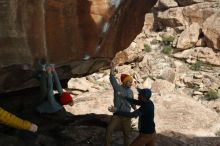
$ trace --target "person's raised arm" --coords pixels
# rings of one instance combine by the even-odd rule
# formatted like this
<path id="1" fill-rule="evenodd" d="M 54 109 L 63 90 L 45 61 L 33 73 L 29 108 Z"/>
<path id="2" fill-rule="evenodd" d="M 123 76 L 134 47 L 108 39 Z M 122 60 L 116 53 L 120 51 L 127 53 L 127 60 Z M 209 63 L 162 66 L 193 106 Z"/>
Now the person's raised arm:
<path id="1" fill-rule="evenodd" d="M 121 88 L 120 84 L 118 82 L 115 77 L 115 65 L 112 61 L 111 65 L 110 74 L 110 79 L 109 77 L 110 81 L 110 82 L 114 90 L 117 90 Z"/>
<path id="2" fill-rule="evenodd" d="M 54 77 L 54 81 L 59 94 L 62 95 L 63 94 L 63 90 L 58 76 L 54 66 L 55 65 L 51 64 L 53 77 Z"/>
<path id="3" fill-rule="evenodd" d="M 47 90 L 48 93 L 47 94 L 49 102 L 52 103 L 55 101 L 53 93 L 53 78 L 52 80 L 53 77 L 52 72 L 52 68 L 53 67 L 49 66 L 47 68 L 48 77 L 47 81 L 48 87 L 48 92 Z"/>

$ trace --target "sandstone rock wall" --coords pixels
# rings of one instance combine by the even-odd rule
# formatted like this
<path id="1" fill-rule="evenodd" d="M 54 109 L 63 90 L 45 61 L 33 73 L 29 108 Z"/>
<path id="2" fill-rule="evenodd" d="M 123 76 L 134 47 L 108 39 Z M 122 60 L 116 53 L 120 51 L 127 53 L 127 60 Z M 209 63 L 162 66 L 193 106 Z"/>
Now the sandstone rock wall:
<path id="1" fill-rule="evenodd" d="M 10 91 L 28 87 L 34 84 L 30 79 L 33 73 L 33 65 L 38 58 L 46 57 L 51 63 L 54 63 L 63 68 L 61 72 L 67 72 L 63 77 L 61 74 L 61 78 L 67 78 L 73 75 L 72 68 L 84 64 L 84 72 L 87 73 L 94 71 L 103 66 L 106 66 L 106 63 L 101 63 L 101 65 L 96 65 L 97 58 L 103 58 L 109 59 L 114 57 L 115 53 L 126 48 L 141 30 L 144 22 L 145 13 L 151 9 L 156 2 L 156 0 L 147 1 L 145 0 L 117 0 L 119 1 L 111 0 L 18 0 L 0 0 L 0 50 L 0 92 Z M 89 63 L 81 60 L 85 60 L 91 58 L 96 58 Z M 84 74 L 79 71 L 81 70 L 73 70 L 78 74 Z M 106 61 L 102 59 L 100 62 Z"/>

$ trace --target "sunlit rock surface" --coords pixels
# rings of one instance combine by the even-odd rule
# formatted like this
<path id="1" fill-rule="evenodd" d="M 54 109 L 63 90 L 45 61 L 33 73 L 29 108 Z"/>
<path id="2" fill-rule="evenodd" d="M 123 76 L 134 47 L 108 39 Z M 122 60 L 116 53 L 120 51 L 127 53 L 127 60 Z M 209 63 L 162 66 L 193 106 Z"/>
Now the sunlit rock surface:
<path id="1" fill-rule="evenodd" d="M 156 0 L 147 1 L 145 0 L 90 0 L 7 0 L 0 0 L 0 50 L 0 92 L 6 92 L 26 88 L 35 85 L 34 81 L 30 81 L 34 73 L 34 69 L 33 66 L 37 59 L 43 57 L 47 58 L 49 62 L 57 64 L 61 70 L 59 73 L 61 78 L 69 78 L 75 74 L 79 75 L 92 72 L 108 64 L 109 59 L 113 58 L 116 52 L 125 49 L 142 29 L 146 12 L 150 11 L 150 10 L 156 2 Z M 85 70 L 76 70 L 77 67 L 83 65 Z M 103 58 L 100 62 L 99 58 Z"/>

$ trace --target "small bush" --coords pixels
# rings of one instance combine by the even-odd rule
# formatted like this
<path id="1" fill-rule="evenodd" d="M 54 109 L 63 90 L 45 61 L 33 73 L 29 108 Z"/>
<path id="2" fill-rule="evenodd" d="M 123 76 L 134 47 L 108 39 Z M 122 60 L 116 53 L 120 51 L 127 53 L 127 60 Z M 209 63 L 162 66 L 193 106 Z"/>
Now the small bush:
<path id="1" fill-rule="evenodd" d="M 197 61 L 196 63 L 192 64 L 190 68 L 195 71 L 200 71 L 203 65 L 203 62 L 201 61 Z"/>
<path id="2" fill-rule="evenodd" d="M 171 54 L 172 48 L 171 46 L 163 46 L 162 53 L 169 55 Z"/>
<path id="3" fill-rule="evenodd" d="M 144 44 L 144 51 L 149 52 L 151 52 L 151 48 L 150 45 L 146 44 Z"/>
<path id="4" fill-rule="evenodd" d="M 167 45 L 165 46 L 172 45 L 173 40 L 174 42 L 175 37 L 171 36 L 162 36 L 161 46 L 162 45 Z"/>
<path id="5" fill-rule="evenodd" d="M 209 90 L 205 96 L 205 99 L 209 101 L 211 100 L 215 100 L 219 98 L 218 92 L 212 89 L 210 90 Z"/>

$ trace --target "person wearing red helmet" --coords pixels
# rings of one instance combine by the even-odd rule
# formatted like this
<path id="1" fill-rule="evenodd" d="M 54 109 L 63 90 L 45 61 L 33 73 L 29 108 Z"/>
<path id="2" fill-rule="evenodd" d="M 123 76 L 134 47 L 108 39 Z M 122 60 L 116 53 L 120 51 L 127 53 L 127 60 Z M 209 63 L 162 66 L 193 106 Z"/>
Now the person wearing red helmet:
<path id="1" fill-rule="evenodd" d="M 63 105 L 65 105 L 67 104 L 72 106 L 73 104 L 73 100 L 70 94 L 66 92 L 63 92 L 63 90 L 57 74 L 55 69 L 54 64 L 47 64 L 47 62 L 46 60 L 42 62 L 44 63 L 40 63 L 41 69 L 41 73 L 40 71 L 39 76 L 42 100 L 40 104 L 37 108 L 37 112 L 42 113 L 54 113 L 58 111 L 63 109 Z M 58 94 L 54 95 L 53 90 L 53 81 L 58 91 Z"/>

